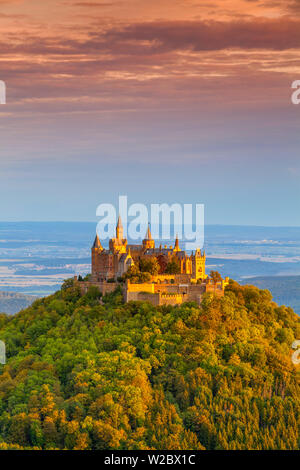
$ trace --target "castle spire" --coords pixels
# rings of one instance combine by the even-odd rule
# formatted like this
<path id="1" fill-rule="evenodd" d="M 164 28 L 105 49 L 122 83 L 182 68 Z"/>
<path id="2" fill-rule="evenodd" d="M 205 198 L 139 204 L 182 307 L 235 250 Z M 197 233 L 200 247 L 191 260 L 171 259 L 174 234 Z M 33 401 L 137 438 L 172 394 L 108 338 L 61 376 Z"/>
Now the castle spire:
<path id="1" fill-rule="evenodd" d="M 122 240 L 123 238 L 123 227 L 122 222 L 120 214 L 118 220 L 118 221 L 116 229 L 116 237 L 118 240 Z"/>
<path id="2" fill-rule="evenodd" d="M 177 252 L 181 251 L 179 244 L 179 241 L 178 234 L 176 234 L 176 238 L 175 242 L 174 251 Z"/>
<path id="3" fill-rule="evenodd" d="M 103 248 L 101 244 L 100 240 L 98 236 L 98 234 L 96 234 L 95 240 L 93 246 L 93 248 L 101 249 L 102 250 Z"/>
<path id="4" fill-rule="evenodd" d="M 146 238 L 144 239 L 148 240 L 152 240 L 152 237 L 150 229 L 150 223 L 148 223 L 148 227 L 146 235 Z"/>
<path id="5" fill-rule="evenodd" d="M 147 231 L 144 241 L 143 239 L 143 244 L 144 250 L 153 249 L 155 248 L 155 243 L 152 237 L 150 229 L 150 224 L 149 222 Z"/>

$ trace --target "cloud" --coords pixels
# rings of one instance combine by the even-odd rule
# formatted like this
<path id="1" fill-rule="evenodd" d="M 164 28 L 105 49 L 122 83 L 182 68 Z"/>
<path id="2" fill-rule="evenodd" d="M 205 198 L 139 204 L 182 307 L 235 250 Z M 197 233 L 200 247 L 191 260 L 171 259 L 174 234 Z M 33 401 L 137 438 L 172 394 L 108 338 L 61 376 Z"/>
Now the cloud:
<path id="1" fill-rule="evenodd" d="M 246 51 L 255 50 L 285 51 L 300 48 L 300 21 L 286 17 L 270 19 L 260 18 L 251 20 L 229 21 L 169 21 L 139 22 L 128 24 L 108 26 L 98 25 L 91 27 L 80 40 L 66 33 L 54 36 L 43 37 L 29 33 L 21 43 L 17 34 L 10 33 L 0 45 L 2 55 L 13 54 L 56 56 L 76 55 L 83 54 L 87 56 L 100 55 L 110 55 L 112 59 L 117 56 L 134 57 L 141 56 L 145 61 L 147 56 L 157 56 L 174 52 L 183 51 L 204 52 L 237 49 Z"/>
<path id="2" fill-rule="evenodd" d="M 259 49 L 286 50 L 300 47 L 300 21 L 284 18 L 273 19 L 257 18 L 252 20 L 230 21 L 226 22 L 214 21 L 168 21 L 146 22 L 127 25 L 119 30 L 114 29 L 106 33 L 106 39 L 110 42 L 118 43 L 123 45 L 123 49 L 127 47 L 130 51 L 133 44 L 144 45 L 144 49 L 154 53 L 160 53 L 175 50 L 213 51 L 233 48 L 246 49 Z"/>
<path id="3" fill-rule="evenodd" d="M 283 14 L 286 12 L 290 12 L 295 13 L 300 12 L 300 0 L 266 0 L 243 0 L 251 4 L 256 4 L 256 7 L 266 9 L 275 9 L 279 11 Z"/>
<path id="4" fill-rule="evenodd" d="M 90 2 L 89 2 L 78 2 L 73 4 L 73 6 L 77 7 L 90 8 L 98 8 L 115 6 L 116 4 L 111 2 L 109 3 Z"/>
<path id="5" fill-rule="evenodd" d="M 292 0 L 288 2 L 287 1 L 286 5 L 285 5 L 287 9 L 293 12 L 300 12 L 300 0 Z"/>

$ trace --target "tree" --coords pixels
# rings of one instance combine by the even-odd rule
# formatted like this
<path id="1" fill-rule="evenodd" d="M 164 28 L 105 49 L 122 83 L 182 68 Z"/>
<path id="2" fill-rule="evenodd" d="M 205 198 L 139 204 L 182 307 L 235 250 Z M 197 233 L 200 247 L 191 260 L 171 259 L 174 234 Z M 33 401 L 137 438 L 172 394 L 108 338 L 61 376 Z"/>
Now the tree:
<path id="1" fill-rule="evenodd" d="M 180 265 L 177 259 L 173 258 L 172 260 L 168 262 L 166 268 L 165 273 L 168 274 L 180 274 L 181 270 L 180 269 Z"/>
<path id="2" fill-rule="evenodd" d="M 124 279 L 129 279 L 131 283 L 145 283 L 150 281 L 151 279 L 151 274 L 148 272 L 141 272 L 138 266 L 136 265 L 132 265 L 124 275 Z"/>
<path id="3" fill-rule="evenodd" d="M 216 288 L 217 283 L 222 281 L 222 277 L 220 273 L 217 271 L 210 271 L 210 276 L 213 281 L 214 285 L 214 291 Z"/>
<path id="4" fill-rule="evenodd" d="M 158 274 L 160 267 L 158 262 L 156 258 L 155 257 L 153 258 L 145 258 L 140 260 L 139 265 L 140 270 L 143 274 L 145 272 L 149 273 L 154 276 Z"/>
<path id="5" fill-rule="evenodd" d="M 206 292 L 203 296 L 201 305 L 191 302 L 174 307 L 167 305 L 157 307 L 147 302 L 131 302 L 124 304 L 121 287 L 105 295 L 100 305 L 97 290 L 92 290 L 78 298 L 75 289 L 71 287 L 39 300 L 28 308 L 0 323 L 0 337 L 7 345 L 7 364 L 0 367 L 0 449 L 111 449 L 196 450 L 204 447 L 208 450 L 237 449 L 290 449 L 299 450 L 299 428 L 300 404 L 299 379 L 291 358 L 291 342 L 300 336 L 300 318 L 289 308 L 276 306 L 268 292 L 230 282 L 223 298 Z M 150 274 L 132 268 L 132 272 L 139 279 Z M 219 276 L 212 274 L 217 283 Z"/>

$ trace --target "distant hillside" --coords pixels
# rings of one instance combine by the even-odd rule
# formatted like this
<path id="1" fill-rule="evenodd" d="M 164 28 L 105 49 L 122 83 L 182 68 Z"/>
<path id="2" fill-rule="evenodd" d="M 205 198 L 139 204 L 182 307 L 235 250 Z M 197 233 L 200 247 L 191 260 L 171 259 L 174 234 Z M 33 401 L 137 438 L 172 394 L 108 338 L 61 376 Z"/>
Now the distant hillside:
<path id="1" fill-rule="evenodd" d="M 36 297 L 28 295 L 18 293 L 10 292 L 0 292 L 0 312 L 10 314 L 14 314 L 27 307 L 31 305 L 34 300 L 36 300 Z"/>
<path id="2" fill-rule="evenodd" d="M 297 314 L 300 315 L 300 276 L 262 276 L 245 280 L 240 283 L 244 285 L 249 284 L 254 285 L 262 289 L 266 289 L 270 290 L 272 294 L 274 299 L 278 304 L 292 307 Z"/>
<path id="3" fill-rule="evenodd" d="M 76 285 L 68 281 L 60 291 L 49 297 L 37 300 L 30 307 L 14 316 L 0 315 L 0 338 L 6 345 L 7 365 L 0 365 L 0 449 L 51 449 L 136 450 L 141 449 L 172 450 L 299 449 L 300 409 L 299 370 L 291 361 L 292 343 L 300 337 L 300 318 L 289 308 L 276 306 L 267 290 L 262 291 L 255 287 L 244 287 L 232 282 L 227 288 L 223 299 L 206 293 L 200 307 L 191 302 L 175 307 L 166 306 L 156 307 L 148 303 L 134 302 L 124 304 L 120 290 L 102 297 L 98 289 L 92 286 L 83 297 Z"/>

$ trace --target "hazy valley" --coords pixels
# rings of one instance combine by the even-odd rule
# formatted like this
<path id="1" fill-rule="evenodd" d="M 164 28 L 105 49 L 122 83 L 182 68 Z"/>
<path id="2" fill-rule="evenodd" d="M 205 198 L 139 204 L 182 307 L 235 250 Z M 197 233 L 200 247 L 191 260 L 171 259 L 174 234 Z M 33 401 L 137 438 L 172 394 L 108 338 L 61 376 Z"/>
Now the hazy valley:
<path id="1" fill-rule="evenodd" d="M 90 248 L 95 235 L 96 223 L 7 223 L 1 222 L 0 227 L 0 291 L 38 296 L 48 295 L 59 289 L 64 279 L 71 277 L 75 274 L 87 274 L 90 270 Z M 247 283 L 271 290 L 274 298 L 278 303 L 290 305 L 300 315 L 300 228 L 237 226 L 206 226 L 205 231 L 205 247 L 207 258 L 207 271 L 218 270 L 223 276 L 227 275 L 243 284 Z M 26 307 L 31 298 L 18 296 L 15 298 L 2 295 L 0 299 L 0 311 L 13 312 L 16 306 Z M 174 241 L 161 240 L 163 244 L 170 244 Z M 8 302 L 14 307 L 9 307 Z"/>

